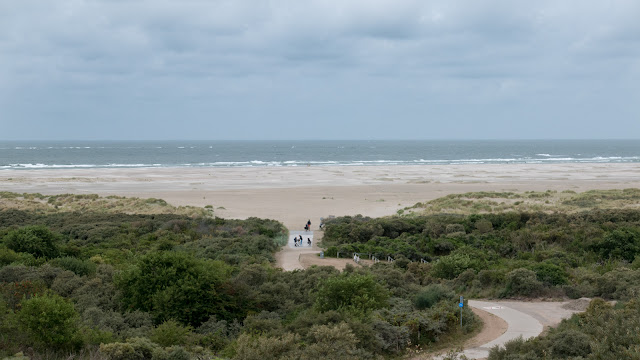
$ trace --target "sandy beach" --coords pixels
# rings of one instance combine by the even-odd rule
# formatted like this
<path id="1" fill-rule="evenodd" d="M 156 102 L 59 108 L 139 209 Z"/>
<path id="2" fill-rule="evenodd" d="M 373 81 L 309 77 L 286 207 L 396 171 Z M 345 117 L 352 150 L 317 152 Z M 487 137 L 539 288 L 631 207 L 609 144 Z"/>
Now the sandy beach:
<path id="1" fill-rule="evenodd" d="M 449 194 L 476 191 L 520 191 L 614 189 L 640 187 L 640 163 L 569 163 L 565 164 L 530 164 L 411 166 L 259 167 L 213 168 L 173 168 L 4 170 L 0 171 L 0 191 L 58 194 L 63 193 L 114 195 L 161 198 L 174 205 L 213 206 L 215 215 L 227 218 L 245 218 L 253 216 L 276 219 L 283 222 L 290 230 L 301 229 L 309 218 L 316 229 L 321 217 L 360 214 L 373 217 L 394 214 L 399 209 Z"/>

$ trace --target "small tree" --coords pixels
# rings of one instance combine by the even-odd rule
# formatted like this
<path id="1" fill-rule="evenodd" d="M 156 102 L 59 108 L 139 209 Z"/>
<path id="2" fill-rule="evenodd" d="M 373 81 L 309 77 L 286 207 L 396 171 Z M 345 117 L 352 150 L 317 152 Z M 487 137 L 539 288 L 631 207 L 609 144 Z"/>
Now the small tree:
<path id="1" fill-rule="evenodd" d="M 434 276 L 441 278 L 448 279 L 453 279 L 469 268 L 473 267 L 473 262 L 470 256 L 467 254 L 457 252 L 450 255 L 444 256 L 438 259 L 433 266 L 433 272 Z"/>
<path id="2" fill-rule="evenodd" d="M 22 302 L 22 308 L 18 315 L 18 321 L 21 328 L 36 342 L 47 347 L 58 348 L 66 348 L 73 347 L 76 337 L 78 329 L 77 324 L 77 314 L 72 303 L 55 294 L 48 293 L 41 296 L 36 296 Z"/>
<path id="3" fill-rule="evenodd" d="M 121 290 L 122 302 L 127 308 L 141 310 L 152 314 L 156 323 L 160 323 L 170 319 L 174 319 L 182 323 L 197 326 L 204 322 L 213 314 L 222 317 L 226 315 L 225 304 L 228 300 L 220 288 L 228 276 L 228 268 L 221 262 L 198 259 L 188 254 L 173 252 L 157 252 L 145 255 L 138 262 L 136 267 L 124 272 L 116 279 L 116 283 Z"/>
<path id="4" fill-rule="evenodd" d="M 353 313 L 355 315 L 363 315 L 384 306 L 388 297 L 388 292 L 384 287 L 377 283 L 373 277 L 369 275 L 364 275 L 343 273 L 342 275 L 337 276 L 326 279 L 319 288 L 316 304 L 317 308 L 322 312 L 332 310 L 345 311 Z"/>
<path id="5" fill-rule="evenodd" d="M 28 226 L 16 230 L 10 231 L 4 238 L 4 243 L 8 248 L 17 252 L 22 252 L 29 253 L 36 257 L 54 258 L 60 254 L 56 244 L 60 240 L 61 236 L 50 231 L 47 227 L 41 226 Z"/>

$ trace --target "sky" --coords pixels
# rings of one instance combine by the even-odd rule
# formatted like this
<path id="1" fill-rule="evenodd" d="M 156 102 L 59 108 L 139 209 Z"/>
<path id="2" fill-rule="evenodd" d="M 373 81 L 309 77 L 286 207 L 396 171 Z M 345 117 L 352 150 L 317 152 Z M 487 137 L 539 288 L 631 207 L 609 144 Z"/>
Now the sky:
<path id="1" fill-rule="evenodd" d="M 0 0 L 0 140 L 85 140 L 378 139 L 640 139 L 640 0 L 547 0 L 531 1 L 459 0 L 320 0 L 198 0 Z"/>

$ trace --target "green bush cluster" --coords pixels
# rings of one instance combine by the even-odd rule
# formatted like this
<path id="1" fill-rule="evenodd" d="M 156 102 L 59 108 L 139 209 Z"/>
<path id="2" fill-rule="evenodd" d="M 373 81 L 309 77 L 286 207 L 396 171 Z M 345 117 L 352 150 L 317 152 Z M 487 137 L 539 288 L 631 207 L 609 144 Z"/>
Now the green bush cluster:
<path id="1" fill-rule="evenodd" d="M 407 259 L 399 267 L 412 268 L 406 261 L 429 262 L 425 270 L 416 274 L 422 283 L 434 282 L 449 283 L 459 292 L 481 297 L 532 297 L 545 296 L 556 297 L 567 296 L 573 298 L 595 296 L 624 300 L 633 297 L 640 285 L 636 280 L 640 274 L 640 211 L 631 209 L 619 210 L 596 210 L 572 214 L 512 212 L 491 214 L 453 215 L 425 215 L 397 216 L 375 219 L 359 216 L 348 216 L 331 219 L 326 223 L 323 245 L 327 247 L 326 256 L 350 256 L 354 253 L 371 254 L 383 260 L 390 256 L 395 259 Z"/>
<path id="2" fill-rule="evenodd" d="M 284 358 L 298 359 L 327 358 L 363 359 L 400 356 L 410 345 L 427 347 L 452 334 L 466 334 L 477 326 L 470 311 L 464 310 L 465 329 L 459 330 L 459 310 L 455 305 L 456 297 L 450 285 L 443 284 L 436 290 L 425 290 L 428 284 L 419 278 L 424 269 L 415 267 L 406 259 L 398 258 L 396 264 L 381 264 L 368 268 L 347 267 L 343 274 L 331 267 L 315 267 L 303 271 L 285 272 L 270 265 L 287 229 L 275 221 L 252 218 L 243 221 L 168 215 L 138 215 L 111 213 L 75 213 L 4 210 L 0 236 L 0 358 L 23 352 L 34 358 L 57 359 L 88 356 L 107 359 L 154 359 L 229 358 L 247 359 Z M 414 296 L 439 290 L 427 307 Z M 31 245 L 21 247 L 16 245 L 16 238 L 29 240 Z"/>

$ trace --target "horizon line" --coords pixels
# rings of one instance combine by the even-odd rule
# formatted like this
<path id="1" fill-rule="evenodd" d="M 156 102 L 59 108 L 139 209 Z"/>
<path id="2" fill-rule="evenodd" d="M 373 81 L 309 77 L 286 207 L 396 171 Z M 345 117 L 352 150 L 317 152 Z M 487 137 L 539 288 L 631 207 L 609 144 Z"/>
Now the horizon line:
<path id="1" fill-rule="evenodd" d="M 3 142 L 24 142 L 33 141 L 48 142 L 81 141 L 96 142 L 100 141 L 111 142 L 143 142 L 166 141 L 170 142 L 187 141 L 204 142 L 208 141 L 223 142 L 245 142 L 252 141 L 275 142 L 295 142 L 318 141 L 356 141 L 360 142 L 365 141 L 600 141 L 619 140 L 624 141 L 635 140 L 640 141 L 640 138 L 412 138 L 383 138 L 361 139 L 324 139 L 318 138 L 316 139 L 0 139 Z"/>

